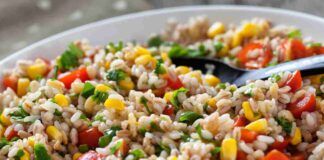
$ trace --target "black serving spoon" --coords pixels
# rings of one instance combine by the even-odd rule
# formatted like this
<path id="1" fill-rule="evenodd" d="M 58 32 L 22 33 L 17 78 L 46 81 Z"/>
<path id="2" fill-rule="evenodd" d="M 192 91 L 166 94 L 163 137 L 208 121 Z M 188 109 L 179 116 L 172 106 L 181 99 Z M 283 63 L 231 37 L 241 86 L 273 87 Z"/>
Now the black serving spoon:
<path id="1" fill-rule="evenodd" d="M 207 70 L 211 68 L 214 75 L 218 76 L 223 82 L 227 82 L 241 86 L 245 84 L 247 80 L 265 79 L 269 77 L 274 74 L 285 71 L 290 71 L 292 72 L 296 70 L 300 70 L 302 75 L 302 76 L 306 76 L 324 73 L 324 55 L 320 55 L 318 56 L 314 56 L 300 59 L 288 62 L 283 63 L 273 66 L 261 69 L 255 70 L 250 70 L 239 68 L 235 66 L 232 66 L 220 60 L 212 58 L 196 57 L 182 57 L 172 58 L 172 62 L 177 65 L 184 65 L 192 67 L 194 69 L 202 70 L 202 72 L 206 72 Z"/>

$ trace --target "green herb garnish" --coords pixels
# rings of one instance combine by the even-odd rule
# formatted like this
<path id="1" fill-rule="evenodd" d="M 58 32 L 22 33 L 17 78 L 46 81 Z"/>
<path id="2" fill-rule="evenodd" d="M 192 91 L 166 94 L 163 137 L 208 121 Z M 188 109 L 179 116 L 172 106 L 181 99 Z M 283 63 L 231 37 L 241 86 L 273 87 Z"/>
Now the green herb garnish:
<path id="1" fill-rule="evenodd" d="M 284 118 L 280 117 L 281 118 L 277 118 L 275 119 L 277 122 L 282 128 L 286 133 L 290 134 L 292 129 L 292 122 L 290 122 Z"/>
<path id="2" fill-rule="evenodd" d="M 15 160 L 20 160 L 21 157 L 24 156 L 25 153 L 24 153 L 23 149 L 19 149 L 14 157 Z"/>
<path id="3" fill-rule="evenodd" d="M 119 150 L 120 146 L 121 148 L 122 142 L 121 140 L 119 141 L 112 147 L 110 149 L 111 154 L 115 154 L 116 151 Z"/>
<path id="4" fill-rule="evenodd" d="M 23 108 L 22 105 L 19 105 L 18 107 L 19 109 L 11 113 L 9 113 L 10 117 L 13 119 L 17 120 L 21 120 L 28 116 L 29 116 L 29 112 L 28 114 Z"/>
<path id="5" fill-rule="evenodd" d="M 151 114 L 152 114 L 152 112 L 148 106 L 147 103 L 148 101 L 143 95 L 140 99 L 140 103 L 143 104 L 143 105 L 148 113 Z"/>
<path id="6" fill-rule="evenodd" d="M 106 46 L 106 53 L 112 52 L 110 53 L 115 53 L 122 50 L 124 45 L 123 46 L 123 42 L 121 41 L 120 41 L 116 44 L 115 44 L 111 42 Z"/>
<path id="7" fill-rule="evenodd" d="M 179 89 L 174 91 L 170 100 L 171 104 L 174 106 L 176 111 L 179 110 L 181 104 L 180 103 L 178 99 L 178 95 L 182 93 L 185 94 L 189 91 L 187 89 L 182 87 L 183 88 L 179 88 Z"/>
<path id="8" fill-rule="evenodd" d="M 181 114 L 179 118 L 179 122 L 190 124 L 191 124 L 197 120 L 197 119 L 202 118 L 203 118 L 203 116 L 195 112 L 191 111 L 189 111 L 185 112 L 181 113 Z"/>
<path id="9" fill-rule="evenodd" d="M 132 160 L 138 160 L 142 158 L 145 158 L 145 152 L 141 149 L 135 149 L 131 151 L 130 151 L 129 155 L 130 154 L 134 156 L 134 159 Z"/>
<path id="10" fill-rule="evenodd" d="M 215 147 L 211 152 L 212 156 L 214 156 L 221 151 L 221 147 Z"/>
<path id="11" fill-rule="evenodd" d="M 156 65 L 154 72 L 154 73 L 158 75 L 161 74 L 165 74 L 166 73 L 166 69 L 164 68 L 163 63 L 160 59 Z"/>
<path id="12" fill-rule="evenodd" d="M 223 43 L 219 42 L 215 42 L 214 47 L 214 48 L 217 53 L 221 51 L 222 50 L 224 46 Z"/>
<path id="13" fill-rule="evenodd" d="M 84 85 L 84 86 L 81 92 L 81 96 L 84 96 L 82 97 L 87 98 L 94 94 L 95 89 L 94 84 L 93 86 L 90 82 L 86 82 Z"/>
<path id="14" fill-rule="evenodd" d="M 79 62 L 78 61 L 83 55 L 83 51 L 76 46 L 75 44 L 71 43 L 69 46 L 69 47 L 60 57 L 57 62 L 57 64 L 58 68 L 62 71 L 65 71 L 73 68 L 79 66 Z"/>
<path id="15" fill-rule="evenodd" d="M 34 152 L 35 160 L 51 160 L 51 158 L 48 153 L 45 146 L 43 145 L 45 144 L 38 143 L 34 145 Z"/>
<path id="16" fill-rule="evenodd" d="M 287 36 L 289 37 L 287 38 L 301 38 L 302 36 L 302 34 L 300 30 L 296 29 L 297 30 L 294 30 L 290 32 L 289 32 Z"/>
<path id="17" fill-rule="evenodd" d="M 104 136 L 100 137 L 99 140 L 99 145 L 100 147 L 104 147 L 108 145 L 112 140 L 115 135 L 116 137 L 116 132 L 122 129 L 118 126 L 114 126 L 112 127 L 106 132 L 105 132 Z"/>
<path id="18" fill-rule="evenodd" d="M 109 81 L 110 80 L 118 82 L 125 79 L 127 76 L 127 75 L 123 70 L 120 69 L 116 70 L 108 71 L 106 77 Z"/>
<path id="19" fill-rule="evenodd" d="M 162 38 L 159 36 L 155 36 L 151 37 L 148 41 L 148 46 L 151 47 L 159 47 L 163 42 Z"/>
<path id="20" fill-rule="evenodd" d="M 93 97 L 92 95 L 93 100 L 97 102 L 97 103 L 101 103 L 106 102 L 104 101 L 108 98 L 109 94 L 107 92 L 95 91 Z"/>
<path id="21" fill-rule="evenodd" d="M 81 146 L 80 144 L 78 148 L 81 153 L 85 153 L 85 152 L 89 151 L 89 146 L 86 144 L 82 144 Z"/>

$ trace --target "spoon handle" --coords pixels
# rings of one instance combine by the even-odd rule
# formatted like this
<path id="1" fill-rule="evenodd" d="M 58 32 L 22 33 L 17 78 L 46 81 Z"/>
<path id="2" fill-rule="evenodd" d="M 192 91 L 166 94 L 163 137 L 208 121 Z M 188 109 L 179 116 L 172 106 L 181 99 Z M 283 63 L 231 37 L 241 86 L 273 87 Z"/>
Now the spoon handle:
<path id="1" fill-rule="evenodd" d="M 292 72 L 300 69 L 302 76 L 305 76 L 319 74 L 324 73 L 324 55 L 320 55 L 318 56 L 314 56 L 306 58 L 304 58 L 292 61 L 280 64 L 277 65 L 272 67 L 268 67 L 263 69 L 247 72 L 234 81 L 234 85 L 235 84 L 239 86 L 245 84 L 247 80 L 251 80 L 264 79 L 269 77 L 274 74 L 285 71 L 289 71 Z"/>

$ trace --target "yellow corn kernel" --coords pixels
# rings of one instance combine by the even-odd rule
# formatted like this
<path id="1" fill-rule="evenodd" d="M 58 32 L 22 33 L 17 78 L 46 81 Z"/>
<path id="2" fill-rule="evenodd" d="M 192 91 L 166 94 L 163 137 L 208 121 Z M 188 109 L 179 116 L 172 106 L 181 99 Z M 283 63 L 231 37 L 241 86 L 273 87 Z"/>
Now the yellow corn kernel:
<path id="1" fill-rule="evenodd" d="M 236 160 L 237 154 L 237 143 L 235 139 L 231 138 L 227 138 L 222 141 L 220 154 L 221 156 L 221 160 Z"/>
<path id="2" fill-rule="evenodd" d="M 72 158 L 72 160 L 78 160 L 78 158 L 83 154 L 79 152 L 78 152 L 74 154 Z"/>
<path id="3" fill-rule="evenodd" d="M 307 76 L 309 77 L 306 77 L 310 79 L 312 84 L 316 84 L 320 85 L 321 83 L 321 79 L 323 79 L 324 78 L 324 74 L 318 74 L 320 75 Z"/>
<path id="4" fill-rule="evenodd" d="M 162 60 L 165 62 L 171 63 L 171 59 L 169 58 L 168 53 L 162 52 L 161 55 Z"/>
<path id="5" fill-rule="evenodd" d="M 166 159 L 168 160 L 177 160 L 179 159 L 175 156 L 171 156 Z"/>
<path id="6" fill-rule="evenodd" d="M 151 54 L 149 50 L 145 48 L 140 46 L 136 46 L 135 49 L 135 55 L 139 56 L 144 55 L 150 55 Z"/>
<path id="7" fill-rule="evenodd" d="M 103 84 L 98 84 L 95 89 L 96 91 L 105 92 L 109 91 L 110 89 L 111 88 Z"/>
<path id="8" fill-rule="evenodd" d="M 216 98 L 210 98 L 208 101 L 208 105 L 213 108 L 217 108 L 216 103 Z"/>
<path id="9" fill-rule="evenodd" d="M 248 101 L 244 101 L 242 104 L 242 107 L 244 112 L 245 118 L 249 120 L 249 121 L 253 121 L 257 120 L 261 118 L 261 115 L 257 113 L 254 113 L 251 107 L 249 102 Z"/>
<path id="10" fill-rule="evenodd" d="M 5 130 L 5 127 L 0 124 L 0 138 L 2 138 L 4 134 Z"/>
<path id="11" fill-rule="evenodd" d="M 241 34 L 242 33 L 236 32 L 233 37 L 231 45 L 231 47 L 234 47 L 232 48 L 239 46 L 242 42 L 243 38 Z"/>
<path id="12" fill-rule="evenodd" d="M 17 92 L 18 96 L 22 96 L 26 94 L 27 93 L 30 82 L 31 81 L 27 78 L 19 78 L 17 88 Z"/>
<path id="13" fill-rule="evenodd" d="M 67 98 L 62 94 L 56 94 L 54 97 L 55 104 L 56 102 L 59 106 L 64 107 L 65 107 L 69 106 L 69 102 Z"/>
<path id="14" fill-rule="evenodd" d="M 27 74 L 29 78 L 34 79 L 41 77 L 47 72 L 47 67 L 45 63 L 43 62 L 39 62 L 41 63 L 36 63 L 32 65 L 30 65 L 27 69 Z"/>
<path id="15" fill-rule="evenodd" d="M 262 119 L 257 120 L 253 122 L 252 122 L 245 127 L 245 128 L 256 132 L 262 134 L 262 133 L 266 133 L 267 131 L 268 124 L 266 119 L 262 118 Z"/>
<path id="16" fill-rule="evenodd" d="M 62 138 L 62 134 L 56 127 L 51 125 L 52 126 L 48 126 L 46 129 L 46 132 L 50 139 L 59 140 L 63 139 Z"/>
<path id="17" fill-rule="evenodd" d="M 171 99 L 173 95 L 173 93 L 174 92 L 170 91 L 165 93 L 163 98 L 168 102 L 170 102 Z"/>
<path id="18" fill-rule="evenodd" d="M 217 35 L 218 35 L 225 32 L 225 25 L 223 23 L 219 22 L 216 22 L 212 24 L 209 28 L 207 32 L 208 37 L 213 38 Z"/>
<path id="19" fill-rule="evenodd" d="M 131 79 L 128 77 L 127 78 L 118 82 L 119 86 L 123 89 L 126 90 L 130 90 L 134 89 L 135 86 Z"/>
<path id="20" fill-rule="evenodd" d="M 213 87 L 217 85 L 217 84 L 221 82 L 219 78 L 213 75 L 207 74 L 206 76 L 205 74 L 205 79 L 207 83 L 209 86 L 213 86 Z"/>
<path id="21" fill-rule="evenodd" d="M 302 139 L 301 132 L 300 128 L 296 127 L 294 134 L 290 142 L 291 142 L 292 145 L 296 145 L 300 143 Z"/>
<path id="22" fill-rule="evenodd" d="M 24 148 L 23 150 L 24 154 L 21 158 L 20 156 L 20 160 L 30 160 L 30 156 L 29 152 L 27 152 Z"/>
<path id="23" fill-rule="evenodd" d="M 34 147 L 35 141 L 35 140 L 34 136 L 30 136 L 32 137 L 28 137 L 27 142 L 28 140 L 28 145 L 32 147 Z"/>
<path id="24" fill-rule="evenodd" d="M 243 37 L 250 37 L 257 36 L 257 35 L 259 32 L 259 27 L 256 25 L 258 24 L 250 23 L 251 22 L 243 24 L 242 28 L 241 28 L 240 32 Z"/>
<path id="25" fill-rule="evenodd" d="M 223 57 L 227 56 L 229 52 L 229 48 L 228 44 L 223 43 L 223 47 L 222 48 L 218 54 L 219 57 Z"/>
<path id="26" fill-rule="evenodd" d="M 118 110 L 124 110 L 125 106 L 122 100 L 115 98 L 109 98 L 105 101 L 104 105 L 107 109 L 112 108 Z"/>
<path id="27" fill-rule="evenodd" d="M 202 83 L 201 72 L 199 71 L 192 71 L 190 74 L 191 77 L 196 78 L 199 83 Z"/>
<path id="28" fill-rule="evenodd" d="M 152 68 L 155 68 L 157 62 L 155 58 L 150 55 L 142 55 L 138 57 L 135 59 L 135 64 L 138 65 L 144 65 L 142 66 L 150 64 Z"/>
<path id="29" fill-rule="evenodd" d="M 190 72 L 190 68 L 186 66 L 178 66 L 175 70 L 176 73 L 180 75 L 186 74 Z"/>
<path id="30" fill-rule="evenodd" d="M 0 119 L 1 123 L 5 126 L 8 126 L 12 124 L 10 120 L 10 118 L 5 115 L 4 114 L 3 112 L 0 117 Z"/>
<path id="31" fill-rule="evenodd" d="M 106 68 L 104 69 L 109 69 L 110 67 L 110 62 L 108 61 L 106 61 L 104 67 Z"/>

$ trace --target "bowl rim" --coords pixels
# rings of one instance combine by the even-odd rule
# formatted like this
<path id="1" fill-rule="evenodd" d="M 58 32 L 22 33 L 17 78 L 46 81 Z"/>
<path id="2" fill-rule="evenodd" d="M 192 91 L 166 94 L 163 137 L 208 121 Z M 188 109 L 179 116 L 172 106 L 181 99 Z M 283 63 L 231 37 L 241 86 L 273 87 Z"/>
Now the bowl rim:
<path id="1" fill-rule="evenodd" d="M 244 5 L 197 5 L 193 6 L 186 6 L 170 7 L 159 9 L 155 9 L 137 12 L 104 19 L 79 26 L 60 32 L 40 40 L 33 43 L 23 48 L 16 51 L 0 60 L 0 65 L 4 64 L 14 58 L 27 52 L 32 49 L 43 45 L 49 42 L 54 41 L 60 38 L 60 37 L 67 36 L 74 33 L 89 29 L 94 27 L 116 22 L 120 21 L 124 21 L 128 19 L 139 18 L 154 15 L 165 14 L 163 13 L 178 12 L 192 11 L 201 10 L 233 10 L 248 11 L 263 12 L 271 14 L 271 13 L 280 14 L 284 14 L 311 20 L 316 21 L 320 21 L 318 22 L 324 23 L 324 19 L 319 16 L 314 15 L 307 13 L 285 9 L 269 7 Z"/>

